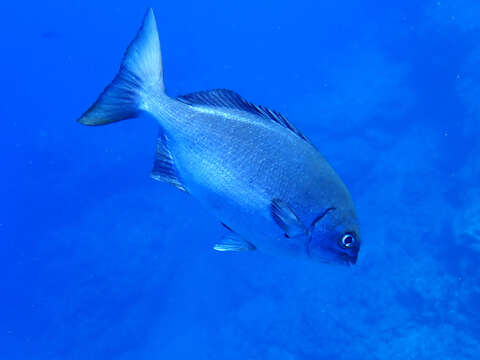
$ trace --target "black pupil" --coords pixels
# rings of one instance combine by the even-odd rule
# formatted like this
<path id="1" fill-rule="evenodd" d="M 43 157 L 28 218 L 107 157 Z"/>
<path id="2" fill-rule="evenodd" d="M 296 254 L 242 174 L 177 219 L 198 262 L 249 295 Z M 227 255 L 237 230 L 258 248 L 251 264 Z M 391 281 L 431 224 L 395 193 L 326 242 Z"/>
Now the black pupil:
<path id="1" fill-rule="evenodd" d="M 347 246 L 352 244 L 353 242 L 353 237 L 350 235 L 346 235 L 348 236 L 345 236 L 344 240 L 344 244 L 347 245 Z"/>

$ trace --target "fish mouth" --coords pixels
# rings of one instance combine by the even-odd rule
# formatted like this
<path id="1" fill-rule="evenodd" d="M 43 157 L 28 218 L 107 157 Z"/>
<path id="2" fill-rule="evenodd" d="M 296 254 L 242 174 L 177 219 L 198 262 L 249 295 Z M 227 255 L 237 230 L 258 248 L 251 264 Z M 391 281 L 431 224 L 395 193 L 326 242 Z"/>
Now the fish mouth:
<path id="1" fill-rule="evenodd" d="M 351 254 L 341 253 L 337 255 L 338 257 L 338 261 L 339 263 L 347 266 L 351 266 L 356 264 L 358 259 L 358 252 Z"/>
<path id="2" fill-rule="evenodd" d="M 349 267 L 355 264 L 356 264 L 357 259 L 338 259 L 332 260 L 334 259 L 320 258 L 315 258 L 309 257 L 312 259 L 317 262 L 324 264 L 331 264 L 341 266 L 345 266 Z"/>
<path id="3" fill-rule="evenodd" d="M 348 266 L 356 264 L 358 258 L 358 254 L 353 255 L 353 256 L 345 254 L 342 254 L 342 259 Z"/>
<path id="4" fill-rule="evenodd" d="M 358 259 L 358 253 L 352 255 L 344 253 L 335 252 L 332 257 L 327 257 L 319 255 L 312 255 L 312 252 L 310 248 L 310 241 L 306 245 L 306 253 L 307 257 L 308 257 L 314 261 L 319 262 L 325 264 L 334 264 L 346 266 L 350 266 L 355 265 Z"/>
<path id="5" fill-rule="evenodd" d="M 355 257 L 354 259 L 350 259 L 345 263 L 347 266 L 351 266 L 356 264 L 357 260 Z"/>

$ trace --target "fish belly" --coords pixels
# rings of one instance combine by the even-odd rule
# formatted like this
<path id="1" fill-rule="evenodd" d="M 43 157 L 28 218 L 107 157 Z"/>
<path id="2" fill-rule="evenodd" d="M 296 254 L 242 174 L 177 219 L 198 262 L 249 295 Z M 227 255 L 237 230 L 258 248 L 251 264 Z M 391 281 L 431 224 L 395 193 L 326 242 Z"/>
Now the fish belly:
<path id="1" fill-rule="evenodd" d="M 317 163 L 324 160 L 313 147 L 275 124 L 268 126 L 250 121 L 231 121 L 227 118 L 216 118 L 212 119 L 199 119 L 180 134 L 173 137 L 170 149 L 183 182 L 191 195 L 197 199 L 223 222 L 250 241 L 263 241 L 280 236 L 282 232 L 274 222 L 270 213 L 270 203 L 275 197 L 297 205 L 297 210 L 302 211 L 299 207 L 307 207 L 306 212 L 311 212 L 310 203 L 317 203 L 311 199 L 317 197 L 310 184 L 319 176 L 316 172 L 322 169 Z"/>

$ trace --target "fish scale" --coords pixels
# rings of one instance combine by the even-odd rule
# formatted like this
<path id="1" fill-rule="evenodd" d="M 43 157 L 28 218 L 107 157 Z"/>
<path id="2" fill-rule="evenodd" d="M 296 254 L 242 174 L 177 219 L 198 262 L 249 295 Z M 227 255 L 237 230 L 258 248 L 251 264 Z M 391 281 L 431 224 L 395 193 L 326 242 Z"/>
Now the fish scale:
<path id="1" fill-rule="evenodd" d="M 86 125 L 103 125 L 148 114 L 159 123 L 159 132 L 154 163 L 151 175 L 155 180 L 169 183 L 197 199 L 225 225 L 226 235 L 214 246 L 214 250 L 229 251 L 256 250 L 299 257 L 304 259 L 349 264 L 356 262 L 361 243 L 358 222 L 352 199 L 347 189 L 337 174 L 304 134 L 280 113 L 267 107 L 250 102 L 231 90 L 218 89 L 171 97 L 165 92 L 159 38 L 153 10 L 149 9 L 137 35 L 127 49 L 118 74 L 96 101 L 77 121 Z"/>

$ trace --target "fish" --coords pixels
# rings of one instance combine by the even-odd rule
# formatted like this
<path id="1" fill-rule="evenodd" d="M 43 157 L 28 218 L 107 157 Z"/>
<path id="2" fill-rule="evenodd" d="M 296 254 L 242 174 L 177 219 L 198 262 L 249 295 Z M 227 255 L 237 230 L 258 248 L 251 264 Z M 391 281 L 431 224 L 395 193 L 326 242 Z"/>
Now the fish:
<path id="1" fill-rule="evenodd" d="M 280 256 L 288 256 L 307 261 L 347 265 L 356 264 L 361 244 L 359 222 L 351 195 L 339 176 L 308 138 L 280 113 L 267 107 L 249 102 L 233 91 L 225 89 L 201 91 L 175 97 L 168 96 L 165 89 L 159 36 L 154 11 L 149 8 L 138 33 L 125 52 L 118 73 L 95 102 L 77 121 L 87 126 L 98 126 L 136 118 L 153 118 L 159 123 L 159 129 L 151 178 L 170 184 L 195 198 L 219 220 L 224 229 L 224 234 L 212 247 L 219 252 L 257 251 Z"/>

